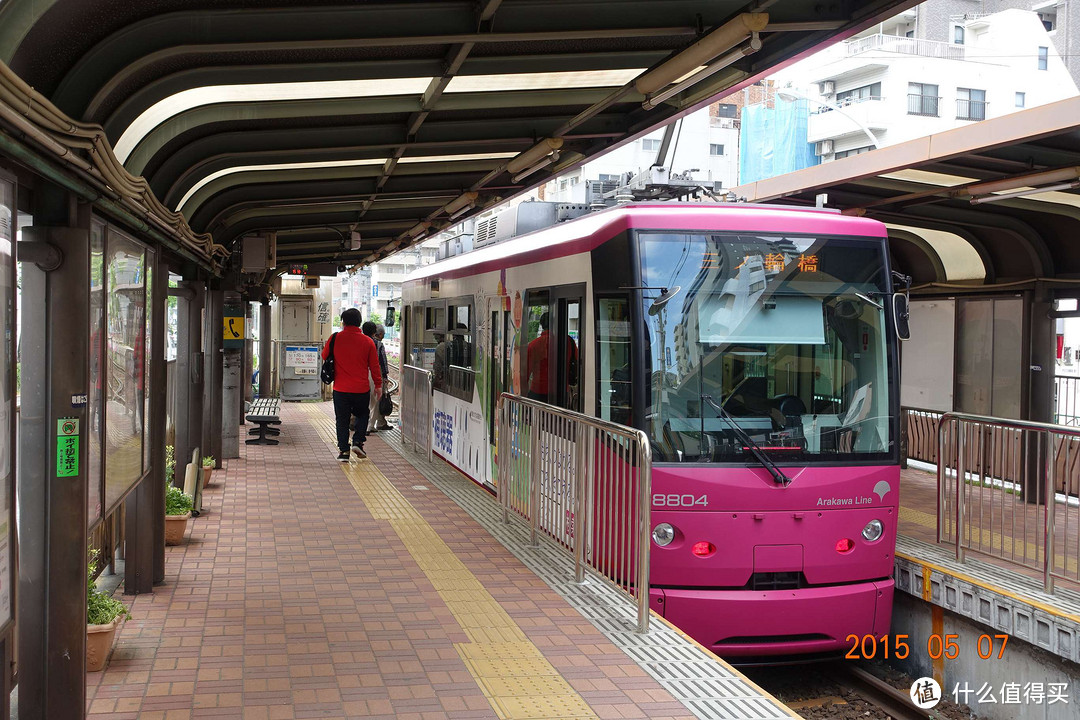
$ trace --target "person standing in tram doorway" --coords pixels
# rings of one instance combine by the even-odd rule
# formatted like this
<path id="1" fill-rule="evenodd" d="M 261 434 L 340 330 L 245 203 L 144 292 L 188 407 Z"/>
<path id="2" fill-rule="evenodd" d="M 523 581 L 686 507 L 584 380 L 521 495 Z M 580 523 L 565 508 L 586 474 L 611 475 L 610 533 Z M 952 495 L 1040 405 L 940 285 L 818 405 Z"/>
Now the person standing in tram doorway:
<path id="1" fill-rule="evenodd" d="M 361 315 L 358 309 L 350 308 L 341 313 L 343 329 L 328 340 L 322 351 L 323 360 L 329 358 L 330 342 L 334 342 L 334 370 L 333 395 L 339 453 L 338 459 L 344 463 L 350 459 L 349 432 L 351 417 L 356 416 L 355 431 L 352 443 L 352 452 L 360 458 L 366 458 L 364 447 L 369 417 L 369 403 L 372 392 L 378 397 L 382 382 L 377 349 L 373 340 L 361 331 Z"/>
<path id="2" fill-rule="evenodd" d="M 553 397 L 549 385 L 549 356 L 557 352 L 550 332 L 550 314 L 545 311 L 540 318 L 539 323 L 541 334 L 527 345 L 526 358 L 528 398 L 551 404 L 553 400 L 558 402 L 558 397 Z M 567 334 L 566 339 L 567 369 L 567 381 L 576 386 L 577 360 L 577 346 L 573 339 Z"/>

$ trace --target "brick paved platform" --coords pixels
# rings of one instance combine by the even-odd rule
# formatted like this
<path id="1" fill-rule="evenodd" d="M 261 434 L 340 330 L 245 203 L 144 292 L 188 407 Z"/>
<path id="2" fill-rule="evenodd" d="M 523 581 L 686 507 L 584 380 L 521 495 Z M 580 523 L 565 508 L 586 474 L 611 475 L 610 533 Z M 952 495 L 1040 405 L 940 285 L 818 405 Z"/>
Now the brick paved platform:
<path id="1" fill-rule="evenodd" d="M 119 631 L 115 649 L 106 671 L 87 675 L 88 717 L 122 720 L 345 718 L 659 718 L 701 717 L 667 690 L 440 491 L 378 437 L 368 441 L 369 461 L 337 463 L 325 406 L 285 404 L 280 446 L 241 446 L 242 458 L 228 461 L 204 496 L 205 513 L 192 521 L 186 545 L 167 548 L 166 583 L 150 595 L 127 597 L 133 616 Z M 767 711 L 739 713 L 738 717 L 798 717 L 761 694 L 738 702 L 768 704 Z"/>

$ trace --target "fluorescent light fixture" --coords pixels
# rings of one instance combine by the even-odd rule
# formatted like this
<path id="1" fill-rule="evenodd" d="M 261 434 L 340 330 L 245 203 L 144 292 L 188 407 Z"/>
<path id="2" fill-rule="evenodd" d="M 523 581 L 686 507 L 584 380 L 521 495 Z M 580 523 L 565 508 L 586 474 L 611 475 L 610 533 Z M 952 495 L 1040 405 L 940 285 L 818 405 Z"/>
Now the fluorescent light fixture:
<path id="1" fill-rule="evenodd" d="M 487 159 L 496 160 L 514 157 L 517 154 L 513 152 L 498 152 L 494 153 L 459 154 L 453 155 L 436 155 L 405 157 L 400 158 L 398 162 L 402 164 L 407 163 L 436 162 L 449 162 L 460 161 L 483 160 Z"/>
<path id="2" fill-rule="evenodd" d="M 743 13 L 718 28 L 656 68 L 640 76 L 634 83 L 638 91 L 647 96 L 674 82 L 720 55 L 728 52 L 756 32 L 764 31 L 770 16 L 766 13 Z"/>
<path id="3" fill-rule="evenodd" d="M 598 87 L 613 87 L 625 85 L 643 72 L 643 68 L 553 72 L 492 74 L 484 75 L 458 75 L 451 80 L 443 94 L 448 94 L 468 92 L 485 92 L 570 89 Z"/>
<path id="4" fill-rule="evenodd" d="M 469 191 L 461 195 L 444 206 L 443 210 L 452 217 L 456 214 L 473 206 L 480 194 L 475 191 Z"/>
<path id="5" fill-rule="evenodd" d="M 661 91 L 648 96 L 642 104 L 643 109 L 650 110 L 669 98 L 689 87 L 711 76 L 741 59 L 760 50 L 762 43 L 756 31 L 750 42 L 725 55 L 710 65 L 694 73 L 690 76 L 676 83 Z"/>
<path id="6" fill-rule="evenodd" d="M 522 152 L 507 163 L 507 170 L 511 173 L 518 173 L 527 168 L 534 166 L 541 159 L 560 149 L 563 144 L 563 138 L 548 138 L 541 141 L 531 148 Z"/>
<path id="7" fill-rule="evenodd" d="M 973 204 L 979 204 L 990 203 L 1003 200 L 1022 197 L 1056 191 L 1074 189 L 1080 186 L 1080 182 L 1067 182 L 1041 187 L 1017 189 L 1017 190 L 973 197 L 969 200 Z"/>
<path id="8" fill-rule="evenodd" d="M 517 183 L 541 169 L 558 161 L 559 157 L 558 150 L 542 159 L 537 163 L 512 177 L 512 181 Z"/>
<path id="9" fill-rule="evenodd" d="M 964 189 L 968 195 L 981 195 L 1013 190 L 1027 187 L 1063 183 L 1070 183 L 1080 178 L 1080 166 L 1071 166 L 1045 171 L 1021 175 L 1003 179 L 973 184 Z"/>
<path id="10" fill-rule="evenodd" d="M 419 223 L 405 233 L 406 237 L 415 238 L 426 232 L 431 227 L 431 223 L 425 221 Z"/>

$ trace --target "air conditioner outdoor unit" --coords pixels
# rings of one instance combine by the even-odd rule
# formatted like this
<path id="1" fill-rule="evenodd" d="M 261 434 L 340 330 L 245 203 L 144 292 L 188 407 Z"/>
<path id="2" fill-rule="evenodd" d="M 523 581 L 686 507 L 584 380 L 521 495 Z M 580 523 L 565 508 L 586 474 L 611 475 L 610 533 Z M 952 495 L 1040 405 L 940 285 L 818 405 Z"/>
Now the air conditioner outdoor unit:
<path id="1" fill-rule="evenodd" d="M 829 154 L 833 153 L 833 140 L 827 139 L 815 143 L 815 155 L 820 157 Z"/>
<path id="2" fill-rule="evenodd" d="M 835 93 L 835 81 L 830 80 L 819 83 L 820 93 L 823 95 L 831 95 Z"/>
<path id="3" fill-rule="evenodd" d="M 257 235 L 250 235 L 243 238 L 241 244 L 241 273 L 261 273 L 276 267 L 276 232 Z"/>

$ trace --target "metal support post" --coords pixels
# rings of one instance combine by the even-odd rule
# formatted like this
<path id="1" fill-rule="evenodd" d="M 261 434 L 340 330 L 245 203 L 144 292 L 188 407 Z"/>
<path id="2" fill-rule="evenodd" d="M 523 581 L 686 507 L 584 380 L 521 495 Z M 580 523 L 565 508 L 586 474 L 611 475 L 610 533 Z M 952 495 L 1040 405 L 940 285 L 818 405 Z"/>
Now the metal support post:
<path id="1" fill-rule="evenodd" d="M 162 584 L 165 578 L 164 514 L 165 510 L 165 452 L 169 411 L 167 390 L 168 368 L 166 346 L 168 315 L 168 289 L 169 269 L 168 264 L 159 251 L 155 270 L 151 314 L 152 330 L 150 346 L 151 358 L 151 377 L 156 389 L 151 395 L 149 416 L 150 420 L 149 431 L 151 472 L 150 483 L 153 499 L 152 513 L 153 565 L 152 577 L 154 584 Z"/>
<path id="2" fill-rule="evenodd" d="M 147 257 L 148 292 L 146 306 L 146 315 L 151 331 L 148 347 L 150 366 L 146 388 L 150 406 L 145 418 L 145 437 L 149 450 L 150 472 L 128 497 L 125 509 L 125 531 L 127 551 L 125 557 L 125 594 L 151 593 L 158 569 L 158 536 L 162 535 L 160 563 L 162 580 L 164 575 L 164 544 L 163 540 L 164 484 L 165 385 L 166 381 L 164 339 L 165 308 L 167 293 L 167 269 L 164 273 L 155 253 L 149 250 Z"/>
<path id="3" fill-rule="evenodd" d="M 212 290 L 207 293 L 206 303 L 204 340 L 205 344 L 204 396 L 203 453 L 213 456 L 215 460 L 215 467 L 221 467 L 222 452 L 223 404 L 223 326 L 224 292 L 220 290 Z"/>
<path id="4" fill-rule="evenodd" d="M 259 331 L 259 378 L 258 391 L 261 398 L 270 397 L 273 393 L 272 375 L 271 371 L 272 357 L 271 308 L 268 300 L 263 300 L 260 308 Z"/>
<path id="5" fill-rule="evenodd" d="M 176 375 L 177 381 L 176 404 L 176 435 L 174 454 L 176 464 L 174 482 L 179 488 L 183 486 L 184 470 L 193 449 L 201 443 L 203 432 L 203 377 L 204 367 L 202 348 L 202 326 L 201 317 L 205 287 L 202 282 L 194 281 L 181 282 L 181 287 L 192 292 L 190 299 L 179 297 L 178 302 L 178 321 Z"/>
<path id="6" fill-rule="evenodd" d="M 1054 439 L 1050 432 L 1041 433 L 1045 439 L 1045 445 L 1047 452 L 1044 457 L 1046 510 L 1045 517 L 1045 545 L 1044 590 L 1048 593 L 1054 593 L 1055 542 L 1056 509 Z"/>
<path id="7" fill-rule="evenodd" d="M 254 361 L 253 354 L 254 346 L 251 329 L 254 321 L 253 303 L 243 302 L 245 313 L 245 346 L 243 352 L 243 366 L 241 371 L 242 399 L 238 421 L 242 426 L 245 422 L 245 410 L 244 403 L 254 401 L 254 395 L 251 381 L 254 373 Z"/>
<path id="8" fill-rule="evenodd" d="M 222 416 L 221 421 L 221 453 L 214 456 L 219 459 L 240 458 L 240 445 L 238 416 L 243 414 L 242 364 L 242 350 L 223 350 Z"/>
<path id="9" fill-rule="evenodd" d="M 540 511 L 540 452 L 539 429 L 541 414 L 540 410 L 536 408 L 529 408 L 530 424 L 530 461 L 526 484 L 530 494 L 529 512 L 530 516 L 530 546 L 534 547 L 538 546 L 538 526 Z"/>
<path id="10" fill-rule="evenodd" d="M 59 269 L 47 273 L 30 264 L 23 264 L 21 423 L 18 486 L 19 520 L 19 716 L 25 720 L 83 720 L 85 709 L 86 610 L 82 598 L 86 596 L 87 564 L 88 441 L 88 415 L 84 399 L 88 391 L 90 262 L 89 249 L 90 208 L 70 206 L 68 222 L 80 227 L 33 227 L 23 230 L 26 240 L 53 243 L 64 257 Z M 64 465 L 57 467 L 61 449 L 64 453 Z"/>
<path id="11" fill-rule="evenodd" d="M 574 515 L 575 570 L 575 582 L 580 584 L 585 582 L 586 554 L 586 546 L 588 542 L 588 525 L 586 517 L 586 501 L 587 495 L 590 491 L 590 468 L 588 463 L 589 449 L 591 445 L 591 429 L 586 426 L 578 426 L 576 441 Z"/>
<path id="12" fill-rule="evenodd" d="M 955 554 L 958 561 L 964 562 L 963 534 L 964 519 L 964 489 L 966 477 L 966 447 L 965 438 L 967 429 L 963 421 L 958 421 L 956 427 L 958 442 L 957 460 L 956 523 Z"/>

